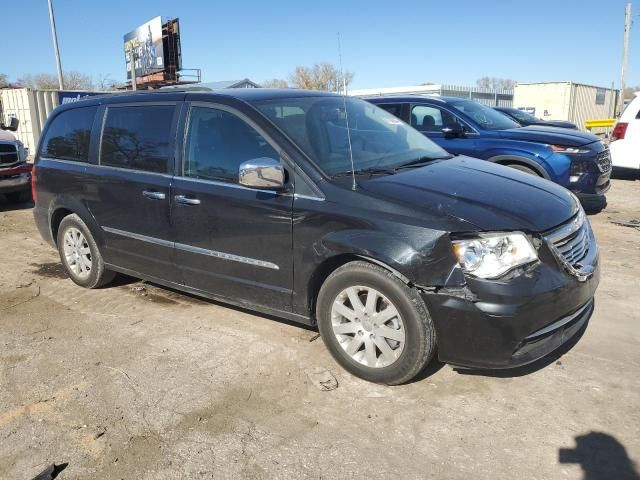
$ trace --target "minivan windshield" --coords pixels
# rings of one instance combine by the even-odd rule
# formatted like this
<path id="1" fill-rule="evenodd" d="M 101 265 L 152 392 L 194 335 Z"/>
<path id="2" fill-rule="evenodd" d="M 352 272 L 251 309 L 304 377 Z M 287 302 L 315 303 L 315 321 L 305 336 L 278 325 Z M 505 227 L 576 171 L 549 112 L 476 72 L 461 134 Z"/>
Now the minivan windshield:
<path id="1" fill-rule="evenodd" d="M 489 130 L 503 130 L 515 128 L 519 128 L 520 125 L 503 114 L 478 102 L 463 99 L 459 100 L 454 100 L 447 102 L 452 106 L 469 117 L 479 125 L 482 129 Z"/>
<path id="2" fill-rule="evenodd" d="M 326 175 L 333 176 L 351 173 L 350 147 L 353 155 L 353 165 L 355 173 L 390 173 L 401 166 L 418 165 L 431 160 L 452 157 L 448 153 L 414 129 L 393 115 L 374 105 L 359 99 L 336 96 L 319 96 L 315 97 L 279 98 L 256 102 L 256 107 L 288 135 L 317 165 Z"/>

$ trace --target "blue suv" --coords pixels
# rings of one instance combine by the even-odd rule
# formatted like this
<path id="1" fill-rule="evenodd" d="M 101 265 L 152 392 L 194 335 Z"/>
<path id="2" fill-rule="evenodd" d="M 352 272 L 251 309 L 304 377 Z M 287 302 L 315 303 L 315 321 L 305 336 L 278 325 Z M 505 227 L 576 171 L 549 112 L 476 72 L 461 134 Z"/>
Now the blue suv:
<path id="1" fill-rule="evenodd" d="M 565 187 L 577 195 L 584 207 L 590 210 L 601 210 L 606 204 L 605 194 L 610 186 L 611 161 L 608 147 L 594 135 L 587 133 L 555 127 L 537 126 L 522 127 L 511 119 L 489 107 L 468 99 L 453 97 L 403 96 L 378 96 L 365 99 L 386 110 L 411 125 L 450 153 L 470 156 L 505 165 L 552 181 Z"/>

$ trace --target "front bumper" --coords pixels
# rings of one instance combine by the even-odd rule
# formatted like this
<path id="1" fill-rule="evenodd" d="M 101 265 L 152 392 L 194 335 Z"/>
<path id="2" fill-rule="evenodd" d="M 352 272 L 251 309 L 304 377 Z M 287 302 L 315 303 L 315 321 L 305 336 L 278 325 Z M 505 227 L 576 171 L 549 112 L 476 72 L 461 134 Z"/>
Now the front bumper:
<path id="1" fill-rule="evenodd" d="M 6 176 L 0 176 L 0 194 L 3 194 L 17 192 L 28 190 L 30 189 L 31 179 L 30 173 L 23 172 L 16 175 Z"/>
<path id="2" fill-rule="evenodd" d="M 562 267 L 548 246 L 544 244 L 539 251 L 539 262 L 500 281 L 468 278 L 465 288 L 445 288 L 421 292 L 435 323 L 438 341 L 438 354 L 441 361 L 464 367 L 497 369 L 517 367 L 534 361 L 547 355 L 569 340 L 587 323 L 593 311 L 593 298 L 599 282 L 600 273 L 596 243 L 593 238 L 593 251 L 589 258 L 590 276 L 582 281 L 566 269 Z"/>

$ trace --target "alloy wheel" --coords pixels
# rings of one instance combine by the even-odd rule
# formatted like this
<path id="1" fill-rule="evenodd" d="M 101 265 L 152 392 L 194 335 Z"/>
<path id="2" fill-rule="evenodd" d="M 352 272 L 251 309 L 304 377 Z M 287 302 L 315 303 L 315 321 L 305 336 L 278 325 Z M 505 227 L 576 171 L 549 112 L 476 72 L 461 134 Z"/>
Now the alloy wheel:
<path id="1" fill-rule="evenodd" d="M 92 263 L 91 251 L 88 243 L 82 232 L 78 228 L 71 227 L 65 232 L 64 236 L 63 251 L 67 265 L 72 272 L 80 279 L 87 279 L 91 273 Z"/>

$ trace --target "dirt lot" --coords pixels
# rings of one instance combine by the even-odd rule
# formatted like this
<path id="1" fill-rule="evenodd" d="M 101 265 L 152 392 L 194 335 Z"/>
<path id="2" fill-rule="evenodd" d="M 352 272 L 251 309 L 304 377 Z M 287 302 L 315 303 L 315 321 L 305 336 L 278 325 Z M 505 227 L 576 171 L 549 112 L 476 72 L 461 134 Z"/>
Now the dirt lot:
<path id="1" fill-rule="evenodd" d="M 572 350 L 525 369 L 503 373 L 458 371 L 444 365 L 434 365 L 414 383 L 394 388 L 372 385 L 348 375 L 334 363 L 313 331 L 125 278 L 118 285 L 100 290 L 83 290 L 65 278 L 56 253 L 38 237 L 28 206 L 12 207 L 0 200 L 0 478 L 29 479 L 50 464 L 69 463 L 58 478 L 168 479 L 179 478 L 441 478 L 612 479 L 636 478 L 640 453 L 640 309 L 638 305 L 640 230 L 631 224 L 640 219 L 640 181 L 616 180 L 609 196 L 609 208 L 591 218 L 600 243 L 603 273 L 594 316 L 585 334 Z M 306 373 L 315 367 L 333 372 L 340 386 L 333 391 L 320 391 Z"/>

